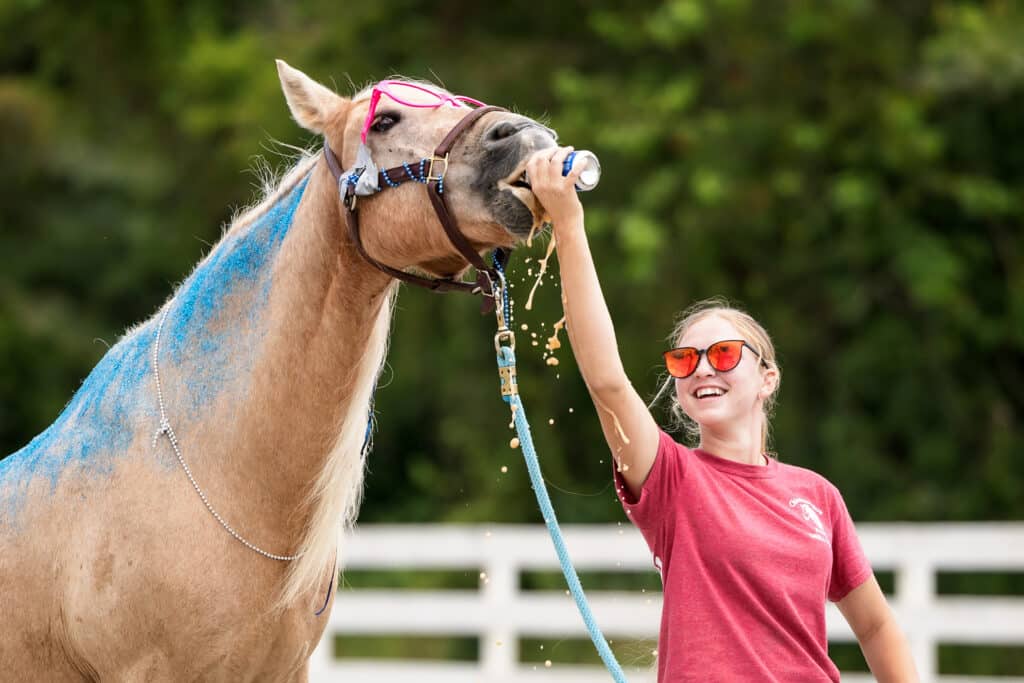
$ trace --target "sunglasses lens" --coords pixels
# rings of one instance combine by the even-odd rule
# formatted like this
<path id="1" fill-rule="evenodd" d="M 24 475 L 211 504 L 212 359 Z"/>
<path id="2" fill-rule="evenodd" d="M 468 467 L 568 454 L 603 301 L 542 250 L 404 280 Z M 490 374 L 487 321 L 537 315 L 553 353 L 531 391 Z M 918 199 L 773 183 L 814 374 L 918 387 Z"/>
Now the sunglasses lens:
<path id="1" fill-rule="evenodd" d="M 670 375 L 677 378 L 683 378 L 687 377 L 693 373 L 698 363 L 698 358 L 697 350 L 691 347 L 674 349 L 665 352 L 664 356 L 667 369 Z"/>
<path id="2" fill-rule="evenodd" d="M 734 369 L 741 360 L 742 346 L 742 341 L 722 341 L 711 346 L 707 351 L 708 361 L 715 370 L 722 372 L 728 371 Z"/>

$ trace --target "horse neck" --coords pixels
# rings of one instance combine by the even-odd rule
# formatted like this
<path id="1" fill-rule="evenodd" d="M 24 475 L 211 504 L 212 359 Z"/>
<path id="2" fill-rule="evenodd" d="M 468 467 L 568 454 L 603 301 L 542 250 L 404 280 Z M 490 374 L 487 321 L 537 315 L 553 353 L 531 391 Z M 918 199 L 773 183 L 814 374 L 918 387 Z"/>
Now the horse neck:
<path id="1" fill-rule="evenodd" d="M 322 579 L 326 560 L 335 550 L 329 531 L 355 512 L 362 485 L 361 449 L 369 404 L 386 346 L 394 281 L 362 261 L 345 236 L 336 185 L 320 160 L 305 179 L 288 189 L 266 211 L 236 222 L 212 253 L 183 286 L 168 309 L 167 371 L 170 399 L 194 417 L 178 435 L 184 450 L 204 459 L 197 468 L 220 496 L 221 513 L 239 521 L 236 526 L 252 530 L 252 541 L 272 553 L 287 554 L 302 550 L 302 572 Z"/>

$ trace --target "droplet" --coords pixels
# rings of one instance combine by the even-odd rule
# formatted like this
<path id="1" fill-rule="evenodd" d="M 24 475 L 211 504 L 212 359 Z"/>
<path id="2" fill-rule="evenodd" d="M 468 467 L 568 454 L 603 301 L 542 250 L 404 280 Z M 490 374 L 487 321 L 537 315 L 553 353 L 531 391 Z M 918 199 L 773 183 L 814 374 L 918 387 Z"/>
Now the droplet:
<path id="1" fill-rule="evenodd" d="M 551 660 L 545 660 L 544 664 L 546 668 L 551 668 L 552 664 Z"/>
<path id="2" fill-rule="evenodd" d="M 521 326 L 521 330 L 523 331 L 527 331 L 528 329 L 528 324 L 524 323 Z"/>
<path id="3" fill-rule="evenodd" d="M 547 359 L 546 363 L 550 366 L 556 366 L 560 363 L 559 362 L 557 358 L 552 356 Z"/>
<path id="4" fill-rule="evenodd" d="M 503 465 L 500 469 L 501 473 L 503 473 L 503 474 L 508 472 L 508 467 Z"/>
<path id="5" fill-rule="evenodd" d="M 555 422 L 553 418 L 549 418 L 548 423 L 549 425 L 553 425 L 554 423 Z"/>
<path id="6" fill-rule="evenodd" d="M 569 413 L 573 413 L 574 411 L 574 409 L 573 408 L 569 408 L 568 411 Z"/>
<path id="7" fill-rule="evenodd" d="M 486 572 L 480 572 L 479 577 L 481 580 L 485 580 L 487 577 L 487 576 Z"/>
<path id="8" fill-rule="evenodd" d="M 520 442 L 518 438 L 512 438 L 510 442 L 510 447 L 514 449 L 518 448 L 520 444 Z"/>

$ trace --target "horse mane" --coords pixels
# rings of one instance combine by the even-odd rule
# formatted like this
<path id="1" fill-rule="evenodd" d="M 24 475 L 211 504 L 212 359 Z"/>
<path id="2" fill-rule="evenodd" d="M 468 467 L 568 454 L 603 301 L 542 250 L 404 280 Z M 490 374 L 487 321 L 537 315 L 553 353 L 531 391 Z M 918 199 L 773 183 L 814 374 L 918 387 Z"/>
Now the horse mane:
<path id="1" fill-rule="evenodd" d="M 308 497 L 309 520 L 299 548 L 300 557 L 292 562 L 276 607 L 281 609 L 291 606 L 322 584 L 325 567 L 332 566 L 331 581 L 336 581 L 344 534 L 354 523 L 362 500 L 365 459 L 369 448 L 364 449 L 364 440 L 368 438 L 367 427 L 368 411 L 386 357 L 391 322 L 398 286 L 396 280 L 388 288 L 355 374 L 351 398 L 339 425 L 338 434 Z"/>
<path id="2" fill-rule="evenodd" d="M 365 350 L 356 367 L 351 398 L 337 428 L 337 433 L 323 467 L 306 496 L 306 508 L 298 512 L 308 514 L 308 520 L 298 548 L 299 557 L 290 563 L 285 583 L 274 606 L 278 611 L 293 606 L 311 593 L 317 593 L 322 585 L 326 566 L 332 567 L 331 582 L 336 579 L 344 532 L 350 529 L 356 518 L 362 498 L 365 467 L 368 410 L 386 357 L 394 305 L 398 289 L 396 281 L 388 289 L 373 325 Z M 263 197 L 250 207 L 239 211 L 226 231 L 243 229 L 261 216 L 308 175 L 319 159 L 318 150 L 298 149 L 299 160 L 277 180 L 273 171 L 265 163 L 255 169 L 263 188 Z"/>
<path id="3" fill-rule="evenodd" d="M 296 511 L 309 517 L 298 547 L 299 557 L 290 562 L 284 585 L 271 609 L 279 611 L 291 607 L 322 589 L 325 568 L 332 567 L 331 581 L 336 579 L 344 534 L 354 523 L 362 498 L 365 467 L 368 410 L 386 357 L 391 322 L 398 286 L 397 280 L 389 286 L 353 378 L 353 391 L 322 469 L 307 492 L 305 508 Z M 297 152 L 297 160 L 282 172 L 275 171 L 266 161 L 257 161 L 254 170 L 260 186 L 260 197 L 253 203 L 235 211 L 222 236 L 245 229 L 261 217 L 309 175 L 320 159 L 318 146 L 307 148 L 290 147 Z M 194 268 L 199 269 L 206 262 L 204 257 Z"/>
<path id="4" fill-rule="evenodd" d="M 260 198 L 253 203 L 235 211 L 223 233 L 243 229 L 264 214 L 311 172 L 318 160 L 319 147 L 303 148 L 284 145 L 296 151 L 297 160 L 280 175 L 264 160 L 257 159 L 253 172 L 257 177 L 261 191 Z"/>

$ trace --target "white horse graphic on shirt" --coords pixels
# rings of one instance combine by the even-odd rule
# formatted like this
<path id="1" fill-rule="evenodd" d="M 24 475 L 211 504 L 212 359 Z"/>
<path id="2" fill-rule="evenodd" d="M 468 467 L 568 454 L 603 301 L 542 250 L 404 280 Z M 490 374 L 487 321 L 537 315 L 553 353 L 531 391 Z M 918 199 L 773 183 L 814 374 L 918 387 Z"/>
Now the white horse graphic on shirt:
<path id="1" fill-rule="evenodd" d="M 809 533 L 810 536 L 822 541 L 831 546 L 830 538 L 821 519 L 822 511 L 816 506 L 808 500 L 801 498 L 792 498 L 789 502 L 789 506 L 794 508 L 799 507 L 802 518 L 811 523 L 815 530 Z"/>

